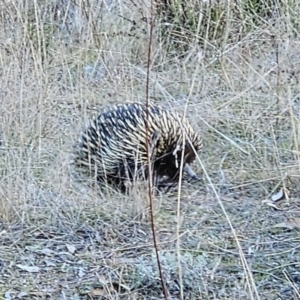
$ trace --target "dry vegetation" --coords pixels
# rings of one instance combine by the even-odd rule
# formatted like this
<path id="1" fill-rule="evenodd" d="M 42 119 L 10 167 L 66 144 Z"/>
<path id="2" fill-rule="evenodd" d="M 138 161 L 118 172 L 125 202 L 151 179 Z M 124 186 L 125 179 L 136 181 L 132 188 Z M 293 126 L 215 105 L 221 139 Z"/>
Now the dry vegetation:
<path id="1" fill-rule="evenodd" d="M 134 190 L 129 197 L 108 188 L 97 190 L 75 182 L 68 164 L 72 144 L 89 117 L 104 105 L 129 101 L 145 101 L 147 55 L 149 39 L 149 4 L 140 1 L 83 1 L 71 0 L 15 1 L 3 0 L 0 5 L 0 50 L 1 72 L 0 95 L 0 299 L 163 299 L 153 247 L 147 196 L 144 188 Z M 186 111 L 190 122 L 203 136 L 205 147 L 194 167 L 202 177 L 201 182 L 184 182 L 180 196 L 177 190 L 154 198 L 154 213 L 156 233 L 164 278 L 171 299 L 300 299 L 300 235 L 300 88 L 300 46 L 299 25 L 300 5 L 297 0 L 273 1 L 268 14 L 238 17 L 228 5 L 216 12 L 205 2 L 197 2 L 206 14 L 200 14 L 199 22 L 184 28 L 191 30 L 185 39 L 178 27 L 156 18 L 153 41 L 150 80 L 150 100 L 181 112 Z M 275 202 L 270 198 L 281 189 L 285 192 L 282 199 Z M 238 9 L 242 1 L 233 1 Z"/>

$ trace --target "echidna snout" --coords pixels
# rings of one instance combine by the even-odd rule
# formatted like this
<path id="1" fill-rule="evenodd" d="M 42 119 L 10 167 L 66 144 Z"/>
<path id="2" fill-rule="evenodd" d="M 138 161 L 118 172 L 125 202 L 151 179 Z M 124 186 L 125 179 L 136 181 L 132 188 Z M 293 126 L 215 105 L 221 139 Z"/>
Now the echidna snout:
<path id="1" fill-rule="evenodd" d="M 192 179 L 198 180 L 200 179 L 192 169 L 188 163 L 186 163 L 183 169 L 185 173 L 186 172 Z"/>

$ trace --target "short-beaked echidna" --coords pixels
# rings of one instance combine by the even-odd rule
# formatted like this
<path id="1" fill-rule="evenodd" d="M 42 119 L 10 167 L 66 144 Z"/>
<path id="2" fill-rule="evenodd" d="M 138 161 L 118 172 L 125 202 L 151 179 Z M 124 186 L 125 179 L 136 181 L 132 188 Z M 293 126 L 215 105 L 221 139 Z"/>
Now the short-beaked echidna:
<path id="1" fill-rule="evenodd" d="M 178 181 L 182 155 L 183 146 L 184 144 L 184 154 L 183 169 L 190 177 L 198 178 L 189 165 L 195 158 L 197 152 L 201 150 L 202 146 L 202 140 L 199 134 L 194 131 L 186 119 L 176 113 L 172 113 L 156 105 L 149 105 L 134 103 L 128 103 L 129 104 L 116 105 L 107 109 L 94 118 L 78 140 L 74 147 L 74 161 L 75 165 L 86 172 L 92 177 L 100 182 L 116 183 L 124 188 L 126 182 L 131 182 L 139 178 L 148 179 L 148 166 L 147 149 L 150 149 L 151 166 L 154 183 L 158 188 Z"/>

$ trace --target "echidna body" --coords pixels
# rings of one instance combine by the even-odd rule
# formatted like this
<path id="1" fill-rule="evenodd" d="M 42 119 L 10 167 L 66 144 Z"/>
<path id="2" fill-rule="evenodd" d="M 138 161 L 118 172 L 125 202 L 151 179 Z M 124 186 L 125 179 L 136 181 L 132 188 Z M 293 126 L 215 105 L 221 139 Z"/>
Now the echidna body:
<path id="1" fill-rule="evenodd" d="M 175 113 L 171 113 L 161 107 L 154 105 L 147 106 L 143 104 L 133 103 L 129 104 L 117 105 L 112 107 L 101 113 L 93 119 L 88 127 L 83 133 L 75 146 L 74 153 L 74 162 L 77 167 L 88 172 L 90 176 L 101 182 L 115 183 L 123 187 L 126 181 L 133 181 L 139 178 L 148 179 L 148 164 L 147 149 L 149 150 L 151 160 L 152 172 L 155 183 L 159 185 L 178 181 L 182 152 L 184 149 L 184 161 L 183 163 L 184 171 L 192 177 L 198 178 L 189 165 L 195 158 L 195 153 L 201 150 L 202 146 L 202 138 L 192 129 L 187 120 Z"/>

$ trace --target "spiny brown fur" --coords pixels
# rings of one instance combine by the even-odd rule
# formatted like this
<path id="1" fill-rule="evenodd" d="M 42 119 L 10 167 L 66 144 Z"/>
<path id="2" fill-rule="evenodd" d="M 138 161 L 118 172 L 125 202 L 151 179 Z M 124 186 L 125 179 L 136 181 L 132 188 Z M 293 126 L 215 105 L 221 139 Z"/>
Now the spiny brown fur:
<path id="1" fill-rule="evenodd" d="M 88 127 L 83 133 L 74 148 L 74 162 L 77 167 L 88 172 L 90 176 L 101 182 L 115 183 L 124 187 L 124 183 L 128 180 L 133 181 L 139 178 L 148 179 L 147 156 L 147 139 L 149 142 L 149 146 L 154 180 L 159 185 L 165 182 L 177 182 L 178 180 L 183 147 L 183 142 L 185 143 L 184 152 L 184 164 L 190 164 L 195 158 L 195 152 L 201 151 L 202 145 L 202 138 L 192 129 L 187 120 L 175 113 L 172 113 L 156 105 L 151 105 L 147 106 L 143 104 L 133 103 L 118 105 L 112 107 L 101 113 L 93 119 Z M 148 124 L 147 121 L 147 108 L 148 110 Z"/>

